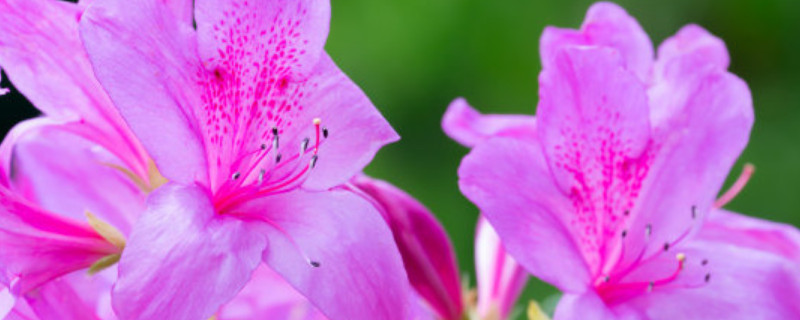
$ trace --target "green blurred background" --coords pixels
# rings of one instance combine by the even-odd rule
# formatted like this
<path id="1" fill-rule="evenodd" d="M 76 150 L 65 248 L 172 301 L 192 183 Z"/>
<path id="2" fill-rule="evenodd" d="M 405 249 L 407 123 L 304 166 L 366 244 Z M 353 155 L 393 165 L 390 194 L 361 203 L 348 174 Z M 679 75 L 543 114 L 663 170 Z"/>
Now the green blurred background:
<path id="1" fill-rule="evenodd" d="M 537 100 L 537 75 L 540 70 L 538 47 L 539 37 L 545 25 L 578 28 L 591 1 L 575 0 L 563 1 L 517 0 L 494 1 L 460 0 L 333 0 L 332 27 L 327 49 L 344 71 L 359 84 L 402 136 L 402 140 L 383 149 L 367 170 L 369 174 L 389 181 L 406 190 L 427 205 L 444 224 L 455 245 L 461 269 L 474 283 L 473 238 L 478 211 L 458 192 L 456 169 L 467 150 L 446 137 L 440 127 L 441 117 L 448 103 L 458 96 L 466 97 L 473 106 L 486 113 L 534 113 Z M 746 189 L 727 208 L 768 219 L 800 225 L 800 194 L 797 187 L 800 174 L 800 1 L 718 0 L 631 1 L 618 2 L 636 17 L 657 45 L 688 22 L 700 24 L 727 42 L 732 58 L 732 71 L 747 80 L 753 93 L 757 119 L 750 144 L 734 171 L 735 178 L 744 162 L 754 163 L 758 170 Z M 0 124 L 3 134 L 12 124 L 37 114 L 18 93 L 12 91 L 3 101 L 4 112 Z M 555 289 L 533 279 L 526 289 L 520 304 L 529 299 L 554 301 Z M 2 87 L 11 86 L 4 77 Z"/>
<path id="2" fill-rule="evenodd" d="M 455 245 L 461 269 L 470 275 L 474 285 L 473 238 L 478 210 L 458 192 L 456 169 L 467 150 L 446 137 L 439 126 L 443 112 L 453 98 L 462 96 L 482 112 L 534 114 L 537 101 L 537 75 L 540 70 L 538 40 L 545 25 L 578 28 L 591 1 L 548 1 L 526 0 L 487 1 L 469 0 L 333 0 L 332 28 L 327 49 L 343 70 L 359 84 L 402 136 L 402 140 L 383 149 L 367 170 L 368 174 L 388 180 L 415 196 L 432 210 L 445 226 Z M 746 189 L 726 208 L 769 219 L 800 225 L 800 195 L 797 185 L 800 180 L 800 54 L 800 1 L 721 0 L 717 1 L 682 0 L 678 1 L 619 1 L 639 22 L 657 45 L 687 23 L 697 23 L 724 39 L 732 56 L 731 70 L 748 82 L 753 94 L 757 121 L 749 145 L 731 176 L 737 176 L 744 161 L 756 164 L 756 173 Z M 532 281 L 525 290 L 524 298 L 542 300 L 556 292 L 539 281 Z"/>

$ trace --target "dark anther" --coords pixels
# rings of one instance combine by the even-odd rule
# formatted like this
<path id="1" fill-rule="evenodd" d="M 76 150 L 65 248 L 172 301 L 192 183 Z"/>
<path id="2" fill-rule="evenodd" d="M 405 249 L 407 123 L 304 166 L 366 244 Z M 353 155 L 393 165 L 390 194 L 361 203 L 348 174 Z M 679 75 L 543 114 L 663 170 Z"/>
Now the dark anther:
<path id="1" fill-rule="evenodd" d="M 278 163 L 281 161 L 282 156 L 281 154 L 277 154 L 275 158 L 275 162 Z"/>
<path id="2" fill-rule="evenodd" d="M 317 155 L 313 155 L 311 158 L 310 163 L 310 168 L 314 168 L 317 162 L 318 158 L 318 156 Z"/>
<path id="3" fill-rule="evenodd" d="M 262 143 L 260 146 L 261 150 L 266 150 L 267 146 L 267 145 Z"/>
<path id="4" fill-rule="evenodd" d="M 648 283 L 647 292 L 651 292 L 652 291 L 654 286 L 654 281 L 653 283 L 652 281 Z"/>
<path id="5" fill-rule="evenodd" d="M 233 180 L 237 180 L 241 175 L 240 172 L 237 171 L 232 174 L 232 178 Z"/>
<path id="6" fill-rule="evenodd" d="M 692 219 L 695 219 L 697 216 L 697 210 L 696 212 L 697 207 L 693 205 L 691 208 L 691 211 Z"/>
<path id="7" fill-rule="evenodd" d="M 703 259 L 701 263 L 702 266 L 704 266 L 708 264 L 708 260 L 707 259 Z"/>
<path id="8" fill-rule="evenodd" d="M 706 274 L 704 279 L 707 284 L 710 280 L 710 276 L 711 277 L 710 273 L 708 273 Z"/>
<path id="9" fill-rule="evenodd" d="M 320 262 L 311 260 L 310 262 L 309 260 L 309 263 L 312 267 L 317 268 L 318 268 L 322 265 L 321 264 Z"/>
<path id="10" fill-rule="evenodd" d="M 651 235 L 652 231 L 652 226 L 651 224 L 647 224 L 645 228 L 646 236 L 649 237 Z"/>
<path id="11" fill-rule="evenodd" d="M 273 149 L 278 150 L 279 146 L 279 136 L 277 135 L 275 135 L 273 139 Z"/>
<path id="12" fill-rule="evenodd" d="M 621 234 L 622 237 L 625 238 L 627 234 L 627 230 L 623 230 Z"/>
<path id="13" fill-rule="evenodd" d="M 273 136 L 277 136 L 278 134 L 278 129 L 277 127 L 273 127 L 272 130 L 272 132 Z"/>
<path id="14" fill-rule="evenodd" d="M 625 216 L 629 216 L 630 212 L 629 210 L 625 210 L 624 213 Z"/>
<path id="15" fill-rule="evenodd" d="M 670 247 L 670 245 L 667 241 L 667 243 L 665 243 L 663 249 L 664 247 L 664 251 L 668 251 Z"/>
<path id="16" fill-rule="evenodd" d="M 305 152 L 308 148 L 309 142 L 309 138 L 304 138 L 301 143 L 301 148 L 302 152 Z"/>
<path id="17" fill-rule="evenodd" d="M 323 138 L 327 138 L 329 134 L 328 129 L 324 127 L 323 126 L 322 131 Z"/>

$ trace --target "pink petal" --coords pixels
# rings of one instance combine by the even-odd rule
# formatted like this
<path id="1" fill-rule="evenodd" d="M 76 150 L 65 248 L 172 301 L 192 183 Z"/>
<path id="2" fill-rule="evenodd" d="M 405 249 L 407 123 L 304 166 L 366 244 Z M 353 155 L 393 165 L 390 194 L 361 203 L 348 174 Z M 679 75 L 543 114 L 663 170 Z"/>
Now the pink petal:
<path id="1" fill-rule="evenodd" d="M 4 187 L 0 187 L 0 260 L 5 271 L 12 275 L 20 278 L 20 292 L 25 293 L 46 282 L 73 271 L 87 268 L 97 260 L 118 250 L 105 240 L 87 225 L 63 218 L 37 208 L 27 201 L 12 193 Z"/>
<path id="2" fill-rule="evenodd" d="M 499 311 L 500 319 L 504 319 L 508 316 L 528 279 L 528 275 L 520 265 L 507 253 L 496 232 L 485 218 L 481 217 L 478 222 L 475 245 L 475 260 L 478 291 L 477 311 L 481 317 L 488 318 L 493 311 Z"/>
<path id="3" fill-rule="evenodd" d="M 794 226 L 756 218 L 724 210 L 714 210 L 709 214 L 707 219 L 698 235 L 700 239 L 736 245 L 740 247 L 754 249 L 767 252 L 781 256 L 800 265 L 800 231 Z"/>
<path id="4" fill-rule="evenodd" d="M 573 47 L 562 50 L 551 69 L 545 68 L 540 76 L 540 99 L 537 111 L 538 130 L 549 166 L 562 192 L 572 203 L 565 217 L 595 277 L 602 266 L 612 260 L 609 256 L 630 212 L 636 213 L 633 209 L 641 184 L 642 176 L 647 172 L 651 140 L 647 99 L 644 86 L 637 78 L 622 67 L 620 56 L 616 51 L 606 48 Z"/>
<path id="5" fill-rule="evenodd" d="M 564 294 L 559 301 L 554 314 L 554 319 L 565 320 L 607 320 L 618 319 L 595 292 L 591 291 L 583 294 Z"/>
<path id="6" fill-rule="evenodd" d="M 380 148 L 389 143 L 399 140 L 399 136 L 356 84 L 351 81 L 334 63 L 327 54 L 323 54 L 320 60 L 313 70 L 310 78 L 316 85 L 315 90 L 308 93 L 304 102 L 305 110 L 293 120 L 297 124 L 294 129 L 286 131 L 286 154 L 296 153 L 302 139 L 307 137 L 313 139 L 312 124 L 314 118 L 319 118 L 330 135 L 320 146 L 318 154 L 319 158 L 304 187 L 314 189 L 327 189 L 343 183 L 361 171 L 374 157 Z"/>
<path id="7" fill-rule="evenodd" d="M 195 185 L 185 186 L 168 183 L 151 194 L 148 199 L 148 209 L 137 222 L 122 256 L 119 266 L 120 275 L 112 295 L 114 308 L 120 319 L 208 319 L 224 303 L 232 299 L 245 285 L 260 261 L 261 255 L 266 246 L 265 238 L 255 231 L 250 224 L 236 218 L 215 214 L 207 191 Z"/>
<path id="8" fill-rule="evenodd" d="M 69 127 L 74 124 L 60 125 L 41 123 L 39 125 L 29 126 L 18 138 L 14 146 L 13 169 L 14 175 L 12 183 L 29 192 L 30 199 L 46 210 L 80 221 L 86 220 L 86 212 L 90 212 L 119 229 L 125 234 L 129 234 L 132 223 L 144 209 L 144 195 L 128 176 L 110 165 L 125 166 L 121 161 L 97 145 L 74 134 Z"/>
<path id="9" fill-rule="evenodd" d="M 261 215 L 261 219 L 268 223 L 269 248 L 264 255 L 264 261 L 302 294 L 324 314 L 331 319 L 407 319 L 411 313 L 412 294 L 399 252 L 393 241 L 391 232 L 376 210 L 367 202 L 353 193 L 344 191 L 310 192 L 296 191 L 259 199 L 241 208 L 241 212 Z M 343 297 L 358 297 L 356 300 Z"/>
<path id="10" fill-rule="evenodd" d="M 363 175 L 352 179 L 353 183 L 365 196 L 369 200 L 373 201 L 375 206 L 382 214 L 390 228 L 401 255 L 412 286 L 417 292 L 436 312 L 441 319 L 461 319 L 463 312 L 460 277 L 453 247 L 444 229 L 427 208 L 403 191 L 384 181 L 373 179 Z"/>
<path id="11" fill-rule="evenodd" d="M 572 209 L 570 203 L 554 183 L 538 140 L 525 141 L 504 137 L 496 137 L 478 145 L 464 158 L 459 169 L 459 185 L 462 193 L 476 205 L 495 229 L 507 250 L 527 271 L 567 292 L 584 292 L 590 284 L 590 271 L 572 234 L 565 224 L 565 219 L 562 214 Z"/>
<path id="12" fill-rule="evenodd" d="M 248 66 L 260 63 L 268 64 L 272 68 L 288 68 L 293 74 L 289 76 L 296 80 L 300 80 L 314 67 L 322 54 L 330 23 L 330 2 L 323 0 L 298 0 L 276 1 L 254 0 L 197 0 L 195 6 L 195 10 L 199 42 L 199 48 L 203 61 L 208 61 L 210 69 L 223 62 L 228 55 L 241 55 L 236 57 L 236 61 Z M 243 44 L 257 41 L 262 44 L 255 48 L 243 48 Z"/>
<path id="13" fill-rule="evenodd" d="M 655 154 L 647 176 L 643 182 L 637 211 L 629 227 L 631 236 L 630 241 L 645 246 L 647 241 L 654 244 L 648 247 L 649 251 L 659 250 L 662 244 L 676 241 L 698 227 L 706 214 L 711 209 L 727 175 L 747 143 L 753 122 L 752 98 L 745 82 L 713 64 L 695 62 L 704 60 L 696 58 L 702 51 L 686 53 L 665 66 L 663 78 L 649 92 L 652 110 L 671 110 L 668 116 L 654 121 L 654 139 L 658 150 Z M 641 250 L 634 245 L 628 252 L 630 258 Z M 644 231 L 649 224 L 651 231 L 649 238 Z"/>
<path id="14" fill-rule="evenodd" d="M 622 8 L 615 4 L 607 2 L 601 2 L 593 5 L 588 11 L 580 30 L 546 27 L 540 41 L 540 52 L 544 67 L 547 68 L 554 63 L 560 51 L 566 47 L 583 46 L 592 46 L 609 47 L 618 51 L 622 58 L 624 66 L 638 77 L 642 81 L 649 79 L 654 57 L 653 46 L 649 38 L 637 21 Z"/>
<path id="15" fill-rule="evenodd" d="M 698 240 L 680 249 L 686 254 L 686 264 L 675 284 L 669 284 L 662 288 L 656 287 L 649 293 L 643 293 L 636 298 L 625 303 L 627 311 L 620 314 L 635 312 L 641 317 L 653 319 L 792 319 L 800 317 L 800 308 L 796 298 L 800 293 L 800 273 L 795 262 L 771 253 L 738 246 L 722 242 Z"/>
<path id="16" fill-rule="evenodd" d="M 82 17 L 81 34 L 98 78 L 133 131 L 153 158 L 162 174 L 172 181 L 188 183 L 196 180 L 207 181 L 207 166 L 202 142 L 192 108 L 198 104 L 201 91 L 193 78 L 200 68 L 193 29 L 190 24 L 176 17 L 163 1 L 146 0 L 142 1 L 100 1 L 89 7 Z"/>
<path id="17" fill-rule="evenodd" d="M 250 280 L 234 299 L 222 307 L 218 314 L 216 319 L 225 320 L 276 319 L 317 320 L 322 320 L 326 319 L 306 298 L 287 283 L 283 278 L 268 267 L 262 263 L 254 272 Z"/>
<path id="18" fill-rule="evenodd" d="M 11 0 L 0 3 L 0 20 L 5 21 L 0 27 L 0 63 L 17 89 L 27 97 L 34 105 L 46 115 L 62 121 L 71 120 L 80 121 L 86 125 L 85 133 L 119 157 L 132 162 L 134 170 L 144 170 L 147 159 L 142 149 L 96 79 L 78 34 L 78 23 L 83 10 L 77 5 L 58 1 L 40 0 Z"/>
<path id="19" fill-rule="evenodd" d="M 448 107 L 442 121 L 442 127 L 447 135 L 461 144 L 468 147 L 472 147 L 481 141 L 497 134 L 512 136 L 516 136 L 535 135 L 535 118 L 531 116 L 517 115 L 483 115 L 473 108 L 462 98 L 456 98 Z"/>
<path id="20" fill-rule="evenodd" d="M 92 294 L 88 292 L 78 292 L 69 279 L 57 279 L 47 283 L 37 290 L 30 293 L 25 296 L 25 301 L 37 316 L 42 319 L 100 319 L 96 313 L 97 306 L 92 304 L 87 304 L 82 298 L 83 295 Z M 88 279 L 81 279 L 87 282 Z"/>

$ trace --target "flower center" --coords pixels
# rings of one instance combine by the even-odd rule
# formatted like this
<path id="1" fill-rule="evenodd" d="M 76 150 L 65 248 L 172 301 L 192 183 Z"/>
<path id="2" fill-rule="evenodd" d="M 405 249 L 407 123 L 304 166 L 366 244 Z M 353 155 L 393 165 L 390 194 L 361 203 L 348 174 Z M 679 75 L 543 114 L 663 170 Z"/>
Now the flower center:
<path id="1" fill-rule="evenodd" d="M 320 148 L 329 134 L 328 129 L 321 125 L 321 119 L 316 118 L 312 121 L 314 138 L 304 137 L 299 144 L 299 152 L 289 155 L 284 155 L 280 151 L 281 132 L 276 126 L 271 131 L 270 144 L 261 144 L 258 149 L 245 153 L 232 163 L 231 167 L 233 172 L 228 180 L 223 183 L 214 193 L 214 205 L 218 212 L 224 213 L 247 201 L 270 195 L 284 193 L 300 188 L 308 178 L 318 162 Z"/>

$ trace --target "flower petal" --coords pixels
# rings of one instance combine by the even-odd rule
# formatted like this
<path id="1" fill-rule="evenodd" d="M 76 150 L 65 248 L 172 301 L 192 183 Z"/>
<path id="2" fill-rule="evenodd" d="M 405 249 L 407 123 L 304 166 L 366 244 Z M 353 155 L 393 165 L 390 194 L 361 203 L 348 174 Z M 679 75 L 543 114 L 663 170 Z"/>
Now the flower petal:
<path id="1" fill-rule="evenodd" d="M 407 319 L 411 313 L 412 291 L 403 268 L 402 259 L 393 241 L 391 232 L 376 210 L 367 202 L 351 192 L 343 191 L 313 192 L 296 191 L 255 200 L 240 208 L 242 213 L 257 214 L 272 227 L 267 230 L 270 247 L 264 254 L 264 261 L 285 279 L 330 319 Z M 359 298 L 355 299 L 343 299 L 343 294 Z"/>
<path id="2" fill-rule="evenodd" d="M 567 320 L 607 320 L 618 319 L 605 304 L 595 292 L 591 291 L 583 294 L 564 294 L 559 301 L 555 309 L 554 319 Z"/>
<path id="3" fill-rule="evenodd" d="M 117 252 L 117 249 L 86 225 L 80 224 L 37 208 L 27 201 L 4 187 L 0 187 L 0 264 L 6 273 L 19 277 L 20 293 L 26 293 L 44 283 L 70 272 L 86 268 L 102 257 Z"/>
<path id="4" fill-rule="evenodd" d="M 496 232 L 484 217 L 480 217 L 477 227 L 475 245 L 475 259 L 478 295 L 477 310 L 481 318 L 487 319 L 496 311 L 500 319 L 506 319 L 512 310 L 517 299 L 528 279 L 528 275 L 520 265 L 507 253 Z"/>
<path id="5" fill-rule="evenodd" d="M 648 36 L 635 19 L 629 15 L 624 9 L 615 4 L 607 2 L 601 2 L 593 5 L 588 11 L 580 30 L 546 27 L 540 41 L 540 52 L 544 67 L 548 68 L 553 64 L 558 54 L 563 48 L 573 46 L 594 46 L 609 47 L 617 50 L 622 57 L 624 66 L 633 73 L 642 81 L 649 79 L 654 57 L 653 46 Z"/>
<path id="6" fill-rule="evenodd" d="M 742 247 L 764 251 L 779 255 L 800 265 L 800 231 L 794 226 L 756 218 L 720 209 L 711 212 L 698 235 L 701 239 L 732 244 Z"/>
<path id="7" fill-rule="evenodd" d="M 527 271 L 567 292 L 584 292 L 590 281 L 590 271 L 572 234 L 565 224 L 565 219 L 562 214 L 571 210 L 571 205 L 553 181 L 540 144 L 535 140 L 524 141 L 505 137 L 496 137 L 478 145 L 464 158 L 459 169 L 459 185 L 462 193 L 476 205 L 495 229 L 507 250 Z"/>
<path id="8" fill-rule="evenodd" d="M 180 185 L 170 183 L 156 190 L 148 198 L 148 209 L 137 222 L 122 256 L 119 266 L 120 276 L 112 294 L 114 310 L 121 319 L 207 319 L 224 303 L 233 298 L 245 285 L 260 261 L 261 255 L 266 246 L 265 238 L 255 230 L 251 224 L 233 217 L 215 214 L 207 191 L 196 185 Z"/>
<path id="9" fill-rule="evenodd" d="M 13 152 L 14 174 L 11 180 L 14 186 L 29 192 L 30 199 L 46 210 L 80 221 L 86 220 L 86 213 L 90 212 L 119 229 L 125 234 L 129 234 L 132 223 L 144 209 L 144 193 L 121 171 L 111 166 L 125 166 L 121 161 L 97 145 L 74 134 L 69 129 L 70 124 L 58 125 L 50 124 L 29 127 L 17 140 Z"/>
<path id="10" fill-rule="evenodd" d="M 199 104 L 201 90 L 192 77 L 202 69 L 197 54 L 194 32 L 190 24 L 176 17 L 165 3 L 170 1 L 145 0 L 141 1 L 100 1 L 90 6 L 83 15 L 81 25 L 81 34 L 97 77 L 132 130 L 152 157 L 160 171 L 168 180 L 184 183 L 195 181 L 207 181 L 206 157 L 192 107 Z"/>
<path id="11" fill-rule="evenodd" d="M 481 141 L 498 134 L 511 136 L 522 135 L 535 135 L 535 119 L 533 116 L 517 115 L 483 115 L 469 105 L 465 99 L 461 98 L 456 98 L 448 107 L 442 121 L 442 128 L 448 136 L 466 147 L 472 147 Z"/>
<path id="12" fill-rule="evenodd" d="M 301 115 L 293 120 L 299 125 L 294 126 L 295 132 L 287 131 L 287 147 L 296 150 L 304 137 L 313 137 L 312 124 L 314 118 L 319 118 L 330 135 L 320 146 L 319 159 L 304 187 L 317 190 L 327 189 L 343 183 L 361 171 L 374 157 L 380 148 L 389 143 L 399 140 L 399 136 L 356 84 L 351 81 L 335 64 L 327 54 L 323 54 L 310 76 L 315 85 L 316 89 L 308 94 L 303 102 L 306 107 Z"/>
<path id="13" fill-rule="evenodd" d="M 654 121 L 654 140 L 658 150 L 655 154 L 647 176 L 643 181 L 637 211 L 629 227 L 632 242 L 646 245 L 647 240 L 653 244 L 648 250 L 657 251 L 665 242 L 673 242 L 699 227 L 705 216 L 712 208 L 717 195 L 734 163 L 747 144 L 754 119 L 751 95 L 747 83 L 714 64 L 695 62 L 702 61 L 703 50 L 686 53 L 665 65 L 663 78 L 649 92 L 652 109 L 656 112 L 668 111 L 669 116 Z M 637 254 L 640 248 L 630 247 L 628 260 Z M 649 224 L 651 231 L 648 236 L 644 231 Z"/>
<path id="14" fill-rule="evenodd" d="M 225 320 L 276 319 L 319 320 L 326 319 L 306 298 L 292 287 L 278 274 L 262 263 L 254 272 L 249 282 L 232 301 L 223 306 L 218 314 L 216 319 Z"/>
<path id="15" fill-rule="evenodd" d="M 570 198 L 571 208 L 565 211 L 565 217 L 581 248 L 594 275 L 599 273 L 600 267 L 613 260 L 610 256 L 617 247 L 613 242 L 619 240 L 619 232 L 629 218 L 628 213 L 633 211 L 643 176 L 647 171 L 651 149 L 651 139 L 646 91 L 642 83 L 632 74 L 624 69 L 618 52 L 607 48 L 587 47 L 573 47 L 562 50 L 551 69 L 545 68 L 540 75 L 540 99 L 537 111 L 538 130 L 550 169 L 563 194 Z"/>
<path id="16" fill-rule="evenodd" d="M 226 55 L 237 55 L 237 61 L 247 66 L 260 63 L 269 63 L 273 71 L 286 68 L 301 75 L 291 75 L 300 80 L 313 68 L 323 52 L 323 47 L 327 38 L 330 21 L 330 2 L 326 0 L 289 0 L 277 1 L 255 0 L 197 0 L 195 6 L 200 55 L 211 65 L 223 62 Z M 253 53 L 262 53 L 247 55 L 243 50 L 253 50 L 241 45 L 249 41 L 262 43 Z"/>
<path id="17" fill-rule="evenodd" d="M 790 319 L 800 317 L 800 309 L 796 297 L 800 296 L 800 275 L 795 262 L 769 252 L 757 250 L 723 242 L 699 240 L 681 248 L 686 255 L 686 265 L 677 281 L 684 282 L 684 287 L 674 285 L 671 289 L 669 284 L 661 290 L 657 287 L 649 293 L 643 293 L 636 298 L 624 303 L 630 312 L 641 313 L 642 317 L 653 319 Z"/>
<path id="18" fill-rule="evenodd" d="M 365 193 L 365 198 L 374 202 L 375 207 L 380 211 L 390 228 L 401 255 L 412 286 L 417 292 L 436 312 L 441 319 L 460 319 L 464 313 L 459 272 L 453 247 L 445 231 L 429 210 L 405 192 L 386 182 L 361 175 L 351 181 L 360 191 Z"/>

